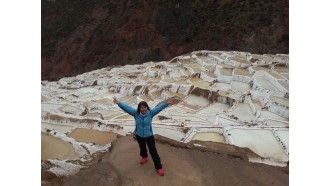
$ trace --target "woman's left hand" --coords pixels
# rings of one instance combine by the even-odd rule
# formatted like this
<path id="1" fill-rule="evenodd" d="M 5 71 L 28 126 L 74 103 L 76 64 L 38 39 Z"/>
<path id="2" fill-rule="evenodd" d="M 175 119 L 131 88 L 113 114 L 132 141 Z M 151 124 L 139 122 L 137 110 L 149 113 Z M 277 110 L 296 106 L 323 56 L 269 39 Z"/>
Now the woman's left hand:
<path id="1" fill-rule="evenodd" d="M 170 98 L 166 101 L 168 105 L 173 105 L 174 103 L 174 99 L 172 98 Z"/>
<path id="2" fill-rule="evenodd" d="M 113 97 L 113 103 L 118 104 L 119 103 L 116 97 Z"/>

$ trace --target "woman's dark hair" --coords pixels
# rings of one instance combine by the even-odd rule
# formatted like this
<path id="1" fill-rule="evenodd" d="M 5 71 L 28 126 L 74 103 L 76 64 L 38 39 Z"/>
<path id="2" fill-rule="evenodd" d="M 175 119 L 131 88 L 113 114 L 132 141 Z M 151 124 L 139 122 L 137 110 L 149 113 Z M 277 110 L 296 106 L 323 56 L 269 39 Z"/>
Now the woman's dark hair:
<path id="1" fill-rule="evenodd" d="M 138 105 L 137 112 L 140 113 L 140 107 L 143 106 L 147 107 L 148 110 L 150 110 L 149 106 L 148 106 L 147 102 L 143 101 L 141 101 Z"/>

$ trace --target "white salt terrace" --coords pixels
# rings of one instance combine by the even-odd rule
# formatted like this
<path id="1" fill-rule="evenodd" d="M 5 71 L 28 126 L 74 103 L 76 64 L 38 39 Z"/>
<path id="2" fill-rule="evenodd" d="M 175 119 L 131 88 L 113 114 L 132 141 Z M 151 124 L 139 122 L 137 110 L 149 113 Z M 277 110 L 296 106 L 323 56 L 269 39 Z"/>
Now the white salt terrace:
<path id="1" fill-rule="evenodd" d="M 247 122 L 252 122 L 255 118 L 256 117 L 252 112 L 252 110 L 251 110 L 249 105 L 244 103 L 240 103 L 233 111 L 227 113 L 228 116 L 233 115 L 237 117 L 238 117 L 238 119 L 244 122 L 244 121 Z"/>
<path id="2" fill-rule="evenodd" d="M 182 59 L 178 62 L 180 63 L 185 67 L 202 67 L 193 59 Z"/>
<path id="3" fill-rule="evenodd" d="M 218 90 L 223 92 L 227 92 L 229 90 L 230 86 L 230 84 L 222 83 L 216 83 L 212 85 L 212 88 L 211 86 L 212 91 L 217 91 Z"/>
<path id="4" fill-rule="evenodd" d="M 185 77 L 186 76 L 192 75 L 191 74 L 189 70 L 183 70 L 181 71 Z"/>
<path id="5" fill-rule="evenodd" d="M 289 90 L 289 69 L 284 65 L 278 66 L 279 62 L 288 61 L 288 56 L 272 57 L 275 55 L 260 55 L 240 52 L 210 51 L 203 50 L 174 58 L 171 62 L 147 63 L 135 65 L 127 65 L 109 70 L 105 68 L 82 74 L 75 77 L 63 78 L 57 82 L 42 81 L 41 101 L 42 115 L 41 128 L 42 132 L 56 132 L 60 137 L 42 133 L 42 159 L 75 160 L 80 157 L 89 155 L 79 152 L 82 143 L 91 150 L 90 155 L 97 152 L 104 152 L 105 146 L 115 140 L 117 134 L 125 135 L 134 131 L 134 118 L 119 108 L 112 100 L 114 96 L 136 109 L 139 101 L 146 100 L 151 108 L 171 97 L 176 97 L 178 103 L 166 108 L 153 119 L 153 128 L 154 134 L 158 134 L 177 141 L 187 143 L 193 140 L 209 141 L 234 145 L 249 148 L 263 158 L 263 163 L 271 162 L 276 165 L 281 165 L 289 160 L 289 119 L 276 114 L 276 105 L 281 105 L 289 109 L 289 99 L 282 98 Z M 251 56 L 259 62 L 253 64 L 246 56 Z M 253 82 L 253 87 L 248 82 L 250 78 Z M 259 91 L 264 88 L 271 91 Z M 82 80 L 89 83 L 82 84 Z M 96 81 L 97 85 L 91 85 Z"/>
<path id="6" fill-rule="evenodd" d="M 177 113 L 170 116 L 170 118 L 174 121 L 178 123 L 186 123 L 185 124 L 185 126 L 190 127 L 194 127 L 213 126 L 215 126 L 210 124 L 214 119 L 213 117 L 205 118 L 191 114 L 189 114 L 183 115 L 185 114 L 179 115 Z M 176 125 L 179 126 L 178 124 Z M 171 136 L 166 136 L 169 137 Z"/>
<path id="7" fill-rule="evenodd" d="M 167 83 L 172 83 L 176 82 L 172 79 L 166 78 L 167 79 L 163 79 L 160 81 Z"/>
<path id="8" fill-rule="evenodd" d="M 141 80 L 146 81 L 148 81 L 150 78 L 146 76 L 145 76 L 141 78 Z"/>
<path id="9" fill-rule="evenodd" d="M 150 70 L 153 71 L 159 71 L 160 69 L 156 67 L 151 67 Z"/>
<path id="10" fill-rule="evenodd" d="M 202 67 L 204 68 L 206 72 L 214 72 L 215 68 L 215 65 L 211 66 L 206 66 Z"/>
<path id="11" fill-rule="evenodd" d="M 229 69 L 233 69 L 233 66 L 226 64 L 222 63 L 218 63 L 216 66 L 219 68 L 222 68 L 227 69 L 225 68 Z"/>
<path id="12" fill-rule="evenodd" d="M 154 101 L 154 100 L 147 95 L 143 95 L 138 97 L 147 102 Z"/>
<path id="13" fill-rule="evenodd" d="M 262 109 L 262 105 L 260 101 L 261 100 L 259 100 L 255 99 L 257 100 L 252 100 L 252 103 L 257 110 L 261 110 Z"/>
<path id="14" fill-rule="evenodd" d="M 236 81 L 232 81 L 230 86 L 232 90 L 237 91 L 249 91 L 251 88 L 250 84 Z"/>
<path id="15" fill-rule="evenodd" d="M 193 73 L 199 73 L 203 71 L 200 69 L 200 68 L 192 67 L 190 72 Z"/>
<path id="16" fill-rule="evenodd" d="M 149 92 L 149 96 L 155 99 L 157 98 L 161 98 L 161 92 L 159 91 L 155 91 L 153 92 Z"/>
<path id="17" fill-rule="evenodd" d="M 274 70 L 279 73 L 289 73 L 289 69 L 285 67 L 279 67 L 281 66 L 277 67 L 277 65 Z"/>
<path id="18" fill-rule="evenodd" d="M 180 81 L 176 81 L 175 84 L 183 85 L 187 85 L 192 84 L 186 81 L 178 80 Z"/>
<path id="19" fill-rule="evenodd" d="M 57 131 L 63 133 L 68 133 L 72 131 L 74 128 L 75 130 L 75 127 L 62 125 L 56 125 L 43 122 L 41 124 L 41 129 L 48 129 Z"/>
<path id="20" fill-rule="evenodd" d="M 223 127 L 232 126 L 236 126 L 243 125 L 241 124 L 234 119 L 228 117 L 228 116 L 222 114 L 221 113 L 219 117 L 217 117 L 217 123 L 218 125 Z"/>
<path id="21" fill-rule="evenodd" d="M 48 101 L 52 100 L 51 99 L 43 95 L 41 95 L 41 101 L 43 102 Z"/>
<path id="22" fill-rule="evenodd" d="M 270 70 L 270 69 L 265 67 L 259 66 L 251 66 L 253 67 L 249 67 L 253 69 L 253 71 L 265 71 L 266 72 Z"/>
<path id="23" fill-rule="evenodd" d="M 130 96 L 126 99 L 122 101 L 126 101 L 124 102 L 128 104 L 132 104 L 136 103 L 136 97 L 134 96 Z"/>
<path id="24" fill-rule="evenodd" d="M 234 73 L 234 75 L 239 75 L 251 77 L 251 75 L 247 69 L 241 68 L 235 68 Z"/>
<path id="25" fill-rule="evenodd" d="M 113 104 L 112 100 L 111 100 L 107 98 L 103 98 L 103 99 L 96 100 L 95 102 L 99 104 L 106 105 L 108 105 Z"/>
<path id="26" fill-rule="evenodd" d="M 149 83 L 156 83 L 160 82 L 160 78 L 158 77 L 156 78 L 150 78 L 146 81 Z"/>
<path id="27" fill-rule="evenodd" d="M 199 60 L 200 59 L 207 64 L 212 65 L 216 64 L 215 63 L 213 60 L 208 57 L 204 56 L 198 56 Z"/>
<path id="28" fill-rule="evenodd" d="M 289 100 L 288 99 L 275 96 L 270 95 L 269 99 L 270 97 L 270 101 L 271 100 L 284 106 L 289 107 Z"/>
<path id="29" fill-rule="evenodd" d="M 289 131 L 287 130 L 277 130 L 276 133 L 280 139 L 284 144 L 288 152 L 289 152 Z"/>
<path id="30" fill-rule="evenodd" d="M 194 77 L 190 77 L 188 80 L 188 82 L 195 83 L 195 82 L 204 81 L 202 79 Z"/>
<path id="31" fill-rule="evenodd" d="M 276 81 L 279 83 L 288 91 L 289 91 L 289 82 L 287 81 Z"/>
<path id="32" fill-rule="evenodd" d="M 229 110 L 230 108 L 231 107 L 227 104 L 221 103 L 219 102 L 215 102 L 215 103 L 209 106 L 202 109 L 197 113 L 200 114 L 217 114 L 225 112 Z"/>
<path id="33" fill-rule="evenodd" d="M 288 122 L 282 121 L 278 121 L 270 119 L 266 119 L 265 121 L 264 119 L 265 125 L 273 127 L 287 127 L 289 126 Z"/>
<path id="34" fill-rule="evenodd" d="M 65 103 L 61 103 L 47 102 L 48 103 L 42 102 L 44 103 L 41 103 L 42 110 L 45 111 L 50 112 L 54 112 L 59 109 L 65 105 Z"/>
<path id="35" fill-rule="evenodd" d="M 219 71 L 221 75 L 232 76 L 233 70 L 234 69 L 228 68 L 219 68 Z"/>
<path id="36" fill-rule="evenodd" d="M 197 81 L 199 82 L 194 82 L 193 85 L 197 87 L 199 87 L 205 89 L 209 89 L 211 84 L 209 82 L 201 81 Z"/>
<path id="37" fill-rule="evenodd" d="M 285 161 L 289 161 L 288 157 L 276 139 L 271 130 L 247 130 L 237 129 L 233 129 L 228 132 L 233 140 L 233 144 L 234 144 L 241 147 L 247 147 L 249 148 L 257 154 L 263 157 L 267 157 L 267 158 Z"/>
<path id="38" fill-rule="evenodd" d="M 169 138 L 177 141 L 181 141 L 184 136 L 181 131 L 178 130 L 174 128 L 173 129 L 160 127 L 156 126 L 154 127 L 153 128 L 153 133 L 156 134 L 157 134 L 168 137 Z"/>
<path id="39" fill-rule="evenodd" d="M 175 105 L 173 106 L 172 106 L 168 108 L 165 109 L 166 111 L 170 116 L 175 115 L 184 115 L 188 113 L 196 113 L 196 112 L 192 110 L 181 106 Z"/>
<path id="40" fill-rule="evenodd" d="M 90 113 L 99 113 L 104 117 L 111 116 L 109 115 L 119 114 L 119 112 L 117 112 L 110 110 L 91 110 Z"/>
<path id="41" fill-rule="evenodd" d="M 266 72 L 276 79 L 283 80 L 285 80 L 285 78 L 281 76 L 281 75 L 274 71 L 270 70 Z"/>
<path id="42" fill-rule="evenodd" d="M 88 93 L 84 94 L 78 97 L 81 99 L 88 101 L 88 100 L 92 100 L 93 99 L 93 95 L 94 97 L 95 95 L 91 93 Z"/>
<path id="43" fill-rule="evenodd" d="M 213 78 L 217 78 L 217 77 L 214 73 L 206 72 L 202 72 L 204 73 L 208 76 Z"/>
<path id="44" fill-rule="evenodd" d="M 200 133 L 196 133 L 192 139 L 193 140 L 207 141 L 216 142 L 225 143 L 225 139 L 224 136 L 219 134 L 220 133 L 204 132 L 198 132 Z"/>
<path id="45" fill-rule="evenodd" d="M 279 89 L 275 87 L 273 83 L 266 79 L 266 78 L 258 76 L 259 77 L 256 77 L 257 82 L 263 87 L 269 90 L 275 91 L 279 91 Z"/>
<path id="46" fill-rule="evenodd" d="M 117 118 L 123 115 L 124 114 L 120 113 L 118 114 L 114 114 L 107 116 L 104 117 L 104 119 L 109 120 L 117 120 L 114 118 Z"/>
<path id="47" fill-rule="evenodd" d="M 250 64 L 252 63 L 245 58 L 247 57 L 240 57 L 237 56 L 233 57 L 229 57 L 228 59 L 238 62 L 244 64 Z"/>
<path id="48" fill-rule="evenodd" d="M 210 104 L 210 101 L 204 97 L 200 96 L 192 95 L 190 95 L 186 97 L 187 98 L 183 100 L 189 104 L 193 105 L 197 105 L 201 107 L 204 107 Z"/>
<path id="49" fill-rule="evenodd" d="M 289 120 L 285 118 L 280 116 L 268 111 L 264 111 L 262 110 L 260 115 L 258 119 L 260 121 L 262 121 L 268 119 L 273 119 L 279 121 L 287 121 Z"/>

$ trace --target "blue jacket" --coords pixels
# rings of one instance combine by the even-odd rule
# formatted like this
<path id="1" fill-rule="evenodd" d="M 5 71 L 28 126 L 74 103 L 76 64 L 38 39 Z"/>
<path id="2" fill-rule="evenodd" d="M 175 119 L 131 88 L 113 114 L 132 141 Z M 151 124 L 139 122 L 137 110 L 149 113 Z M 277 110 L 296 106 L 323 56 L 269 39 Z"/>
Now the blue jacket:
<path id="1" fill-rule="evenodd" d="M 147 114 L 143 116 L 142 114 L 137 112 L 137 109 L 135 109 L 128 105 L 123 102 L 120 102 L 119 101 L 118 106 L 126 112 L 134 117 L 136 126 L 135 133 L 139 136 L 145 138 L 153 135 L 152 126 L 151 121 L 152 123 L 152 118 L 169 105 L 167 104 L 169 103 L 165 102 L 152 109 L 147 111 Z"/>

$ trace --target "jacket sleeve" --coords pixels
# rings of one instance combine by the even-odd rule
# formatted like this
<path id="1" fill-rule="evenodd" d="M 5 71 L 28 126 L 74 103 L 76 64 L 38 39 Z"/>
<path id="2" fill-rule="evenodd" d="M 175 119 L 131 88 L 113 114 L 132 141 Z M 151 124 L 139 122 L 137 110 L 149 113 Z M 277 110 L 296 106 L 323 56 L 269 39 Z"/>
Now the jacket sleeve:
<path id="1" fill-rule="evenodd" d="M 164 109 L 169 105 L 167 104 L 169 103 L 165 102 L 161 104 L 151 110 L 150 111 L 153 117 L 158 114 L 158 113 Z"/>
<path id="2" fill-rule="evenodd" d="M 129 114 L 133 116 L 137 113 L 137 110 L 128 105 L 123 102 L 119 102 L 118 105 L 120 108 Z"/>

